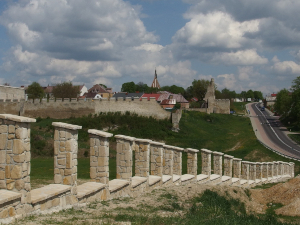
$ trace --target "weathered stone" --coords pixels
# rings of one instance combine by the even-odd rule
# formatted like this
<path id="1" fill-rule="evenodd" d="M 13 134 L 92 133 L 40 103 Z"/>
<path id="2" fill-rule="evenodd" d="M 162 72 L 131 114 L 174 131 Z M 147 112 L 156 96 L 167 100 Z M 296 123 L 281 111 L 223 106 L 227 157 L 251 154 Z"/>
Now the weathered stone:
<path id="1" fill-rule="evenodd" d="M 2 219 L 7 218 L 9 214 L 7 209 L 3 209 L 5 210 L 0 211 L 0 218 Z"/>
<path id="2" fill-rule="evenodd" d="M 64 176 L 63 183 L 65 185 L 72 185 L 72 177 L 70 176 L 66 176 L 65 178 Z"/>
<path id="3" fill-rule="evenodd" d="M 4 180 L 0 180 L 0 189 L 6 189 L 6 182 Z"/>
<path id="4" fill-rule="evenodd" d="M 20 179 L 22 176 L 22 167 L 17 165 L 15 165 L 11 171 L 11 178 L 14 179 Z"/>
<path id="5" fill-rule="evenodd" d="M 91 167 L 90 170 L 90 175 L 91 179 L 95 179 L 96 177 L 96 167 Z"/>
<path id="6" fill-rule="evenodd" d="M 16 211 L 15 211 L 14 207 L 10 207 L 8 211 L 10 217 L 12 217 L 16 215 Z"/>
<path id="7" fill-rule="evenodd" d="M 67 176 L 72 174 L 72 169 L 65 169 L 64 171 L 64 175 Z"/>
<path id="8" fill-rule="evenodd" d="M 8 126 L 6 125 L 0 125 L 0 133 L 7 133 L 8 131 Z"/>
<path id="9" fill-rule="evenodd" d="M 6 149 L 6 145 L 8 136 L 7 134 L 0 134 L 0 150 L 2 150 Z"/>
<path id="10" fill-rule="evenodd" d="M 21 139 L 26 139 L 28 137 L 27 130 L 28 129 L 23 128 L 20 128 L 16 129 L 15 135 L 16 133 L 16 138 Z"/>
<path id="11" fill-rule="evenodd" d="M 66 168 L 72 168 L 72 153 L 68 152 L 66 155 Z"/>
<path id="12" fill-rule="evenodd" d="M 4 150 L 0 151 L 0 164 L 5 164 L 6 160 L 6 151 L 2 151 Z"/>
<path id="13" fill-rule="evenodd" d="M 8 128 L 8 132 L 11 133 L 15 133 L 15 126 L 13 125 L 9 125 Z"/>
<path id="14" fill-rule="evenodd" d="M 7 187 L 6 185 L 7 190 L 11 190 L 14 189 L 15 185 L 15 184 L 16 183 L 11 180 L 8 181 L 7 179 Z"/>
<path id="15" fill-rule="evenodd" d="M 24 148 L 23 141 L 19 140 L 20 139 L 16 139 L 14 140 L 13 141 L 13 153 L 16 154 L 21 154 L 23 153 L 25 149 Z"/>
<path id="16" fill-rule="evenodd" d="M 22 155 L 17 155 L 13 156 L 13 158 L 14 162 L 21 163 L 23 163 L 25 160 L 25 154 L 20 154 Z"/>
<path id="17" fill-rule="evenodd" d="M 58 165 L 66 165 L 66 159 L 62 158 L 57 160 Z"/>
<path id="18" fill-rule="evenodd" d="M 25 185 L 24 181 L 22 180 L 17 180 L 15 183 L 15 187 L 17 190 L 21 190 L 24 189 Z"/>
<path id="19" fill-rule="evenodd" d="M 62 176 L 59 174 L 55 174 L 54 179 L 54 183 L 57 184 L 61 184 L 62 182 Z"/>
<path id="20" fill-rule="evenodd" d="M 52 200 L 52 207 L 54 207 L 59 206 L 60 202 L 60 199 L 58 198 L 56 198 Z"/>

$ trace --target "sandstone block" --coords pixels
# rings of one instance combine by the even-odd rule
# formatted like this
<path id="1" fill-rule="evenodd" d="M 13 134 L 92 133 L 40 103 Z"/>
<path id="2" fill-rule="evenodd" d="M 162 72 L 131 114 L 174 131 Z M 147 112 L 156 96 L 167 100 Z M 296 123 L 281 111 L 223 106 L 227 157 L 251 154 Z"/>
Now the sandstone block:
<path id="1" fill-rule="evenodd" d="M 21 139 L 26 139 L 28 137 L 27 130 L 26 128 L 20 128 L 16 129 L 15 135 L 16 133 L 16 138 Z"/>
<path id="2" fill-rule="evenodd" d="M 53 198 L 51 205 L 52 203 L 52 207 L 55 207 L 60 205 L 60 199 L 59 198 L 55 198 L 54 200 Z"/>
<path id="3" fill-rule="evenodd" d="M 14 207 L 10 207 L 8 211 L 9 216 L 12 217 L 16 215 L 16 212 Z"/>
<path id="4" fill-rule="evenodd" d="M 69 196 L 66 196 L 66 204 L 68 205 L 72 205 L 78 202 L 77 198 L 73 195 Z"/>
<path id="5" fill-rule="evenodd" d="M 72 152 L 74 149 L 73 141 L 72 140 L 68 140 L 67 142 L 66 140 L 66 147 L 65 147 L 67 152 Z"/>
<path id="6" fill-rule="evenodd" d="M 2 150 L 6 149 L 6 147 L 8 136 L 7 134 L 0 134 L 0 150 Z"/>
<path id="7" fill-rule="evenodd" d="M 54 138 L 55 142 L 57 140 L 59 140 L 59 130 L 55 129 L 54 134 Z"/>
<path id="8" fill-rule="evenodd" d="M 22 154 L 18 155 L 14 155 L 13 158 L 14 162 L 21 163 L 23 163 L 25 160 L 25 154 Z"/>
<path id="9" fill-rule="evenodd" d="M 5 164 L 6 160 L 6 151 L 4 150 L 1 151 L 0 149 L 0 164 Z"/>
<path id="10" fill-rule="evenodd" d="M 95 179 L 96 177 L 96 167 L 91 167 L 90 170 L 90 175 L 91 179 Z"/>
<path id="11" fill-rule="evenodd" d="M 7 180 L 7 184 L 6 188 L 7 190 L 11 190 L 14 189 L 15 185 L 15 184 L 16 183 L 11 180 Z"/>
<path id="12" fill-rule="evenodd" d="M 72 169 L 65 169 L 64 171 L 64 175 L 67 176 L 72 174 Z"/>
<path id="13" fill-rule="evenodd" d="M 70 176 L 68 176 L 63 179 L 63 184 L 66 185 L 72 185 L 72 177 Z"/>
<path id="14" fill-rule="evenodd" d="M 66 168 L 72 168 L 72 153 L 68 152 L 66 155 Z"/>
<path id="15" fill-rule="evenodd" d="M 66 159 L 62 158 L 61 158 L 57 160 L 58 165 L 66 165 Z"/>
<path id="16" fill-rule="evenodd" d="M 20 179 L 22 176 L 22 167 L 17 165 L 15 165 L 11 171 L 11 178 L 14 179 Z"/>
<path id="17" fill-rule="evenodd" d="M 16 154 L 21 154 L 23 153 L 25 149 L 24 148 L 23 141 L 18 139 L 14 139 L 16 140 L 13 140 L 13 153 Z"/>
<path id="18" fill-rule="evenodd" d="M 0 180 L 0 189 L 6 189 L 6 182 L 4 180 Z"/>
<path id="19" fill-rule="evenodd" d="M 2 219 L 7 218 L 9 214 L 7 209 L 3 209 L 5 210 L 0 211 L 0 219 Z"/>
<path id="20" fill-rule="evenodd" d="M 25 188 L 25 184 L 23 180 L 17 180 L 15 183 L 15 188 L 20 191 L 21 190 Z"/>
<path id="21" fill-rule="evenodd" d="M 55 174 L 54 179 L 54 183 L 57 184 L 61 184 L 62 182 L 62 176 L 59 174 Z"/>
<path id="22" fill-rule="evenodd" d="M 62 130 L 60 131 L 59 132 L 60 138 L 65 138 L 66 136 L 66 132 Z"/>

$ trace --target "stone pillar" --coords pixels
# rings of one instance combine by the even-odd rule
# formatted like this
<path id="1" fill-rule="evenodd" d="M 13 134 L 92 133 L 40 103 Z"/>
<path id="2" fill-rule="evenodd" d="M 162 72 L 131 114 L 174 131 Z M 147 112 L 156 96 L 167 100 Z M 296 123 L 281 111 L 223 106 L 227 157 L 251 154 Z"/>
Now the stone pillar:
<path id="1" fill-rule="evenodd" d="M 150 141 L 150 150 L 151 154 L 150 161 L 151 164 L 150 169 L 150 175 L 154 175 L 162 177 L 163 173 L 163 147 L 164 143 L 156 142 L 152 141 L 151 143 Z"/>
<path id="2" fill-rule="evenodd" d="M 71 191 L 72 195 L 77 195 L 77 165 L 78 143 L 78 129 L 82 129 L 82 126 L 73 125 L 65 123 L 58 122 L 54 122 L 51 124 L 55 127 L 54 138 L 54 184 L 61 184 L 68 185 L 72 186 Z"/>
<path id="3" fill-rule="evenodd" d="M 224 157 L 224 176 L 227 176 L 232 177 L 233 160 L 234 157 L 226 154 L 225 154 Z"/>
<path id="4" fill-rule="evenodd" d="M 225 154 L 223 153 L 214 151 L 213 154 L 213 160 L 214 174 L 216 174 L 222 176 L 223 172 L 222 174 L 222 156 Z"/>
<path id="5" fill-rule="evenodd" d="M 284 173 L 285 167 L 284 169 L 285 165 L 284 162 L 280 161 L 278 161 L 278 176 L 280 177 L 284 175 Z"/>
<path id="6" fill-rule="evenodd" d="M 202 166 L 202 169 L 201 173 L 205 175 L 208 175 L 210 179 L 211 171 L 211 155 L 212 151 L 205 149 L 201 149 Z"/>
<path id="7" fill-rule="evenodd" d="M 268 178 L 271 178 L 272 180 L 273 176 L 273 163 L 272 162 L 268 162 Z"/>
<path id="8" fill-rule="evenodd" d="M 178 175 L 182 175 L 182 151 L 185 149 L 177 147 L 173 147 L 173 174 Z"/>
<path id="9" fill-rule="evenodd" d="M 135 142 L 135 176 L 145 177 L 149 177 L 149 167 L 150 159 L 149 161 L 150 155 L 150 144 L 151 140 L 145 139 L 136 139 Z"/>
<path id="10" fill-rule="evenodd" d="M 242 161 L 242 170 L 241 179 L 248 180 L 249 180 L 249 162 L 247 161 Z"/>
<path id="11" fill-rule="evenodd" d="M 197 154 L 199 151 L 199 150 L 188 148 L 185 150 L 187 153 L 187 174 L 190 174 L 195 176 L 196 179 L 197 177 Z"/>
<path id="12" fill-rule="evenodd" d="M 104 184 L 108 184 L 109 180 L 109 143 L 108 138 L 113 136 L 113 134 L 97 130 L 91 129 L 89 129 L 88 132 L 90 136 L 90 176 L 91 180 L 95 182 L 99 182 Z"/>
<path id="13" fill-rule="evenodd" d="M 279 163 L 274 161 L 273 164 L 273 176 L 277 178 L 278 176 L 278 165 Z"/>
<path id="14" fill-rule="evenodd" d="M 290 174 L 288 174 L 292 177 L 294 177 L 294 167 L 295 163 L 291 162 L 289 163 L 290 165 L 290 169 L 289 170 Z"/>
<path id="15" fill-rule="evenodd" d="M 257 162 L 256 163 L 256 179 L 257 179 L 261 180 L 262 178 L 262 171 L 263 163 Z"/>
<path id="16" fill-rule="evenodd" d="M 31 189 L 30 180 L 30 171 L 31 167 L 30 162 L 31 158 L 30 145 L 30 123 L 37 121 L 34 119 L 18 116 L 7 114 L 0 114 L 0 189 L 6 189 L 12 191 L 18 192 L 22 194 L 21 199 L 21 204 L 26 204 L 31 202 L 31 198 L 30 193 Z"/>
<path id="17" fill-rule="evenodd" d="M 237 158 L 233 158 L 233 176 L 234 178 L 238 178 L 241 179 L 241 163 L 242 159 Z"/>
<path id="18" fill-rule="evenodd" d="M 135 138 L 122 135 L 115 135 L 116 140 L 117 144 L 116 166 L 117 167 L 116 176 L 117 179 L 122 179 L 130 181 L 130 180 L 132 176 L 132 156 L 133 144 L 135 140 Z"/>
<path id="19" fill-rule="evenodd" d="M 268 173 L 269 175 L 268 170 L 268 163 L 264 162 L 263 164 L 262 162 L 262 178 L 268 179 Z"/>
<path id="20" fill-rule="evenodd" d="M 256 177 L 256 163 L 252 162 L 249 162 L 249 180 L 251 180 L 255 181 Z"/>
<path id="21" fill-rule="evenodd" d="M 173 146 L 168 145 L 164 145 L 163 158 L 163 173 L 164 175 L 168 175 L 173 176 Z"/>

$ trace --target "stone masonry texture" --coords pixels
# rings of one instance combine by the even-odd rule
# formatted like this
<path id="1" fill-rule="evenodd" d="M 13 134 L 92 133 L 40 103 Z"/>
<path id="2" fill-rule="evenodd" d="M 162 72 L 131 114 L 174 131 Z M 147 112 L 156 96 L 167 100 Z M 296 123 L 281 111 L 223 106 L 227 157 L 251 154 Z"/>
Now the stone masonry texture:
<path id="1" fill-rule="evenodd" d="M 90 129 L 92 130 L 87 130 L 90 135 L 90 177 L 92 181 L 99 182 L 104 184 L 108 184 L 109 180 L 109 143 L 108 138 L 114 135 L 112 134 L 101 131 Z"/>
<path id="2" fill-rule="evenodd" d="M 57 122 L 53 122 L 52 124 L 55 128 L 54 135 L 54 184 L 61 184 L 68 185 L 72 186 L 71 194 L 76 195 L 77 193 L 77 165 L 78 143 L 78 129 L 83 128 L 80 126 Z"/>
<path id="3" fill-rule="evenodd" d="M 149 175 L 149 165 L 150 159 L 149 161 L 150 155 L 150 144 L 151 140 L 145 139 L 136 139 L 135 142 L 135 176 L 146 177 L 150 176 Z"/>
<path id="4" fill-rule="evenodd" d="M 150 142 L 150 164 L 151 162 L 150 169 L 150 175 L 162 176 L 163 174 L 163 147 L 164 143 L 154 142 Z"/>

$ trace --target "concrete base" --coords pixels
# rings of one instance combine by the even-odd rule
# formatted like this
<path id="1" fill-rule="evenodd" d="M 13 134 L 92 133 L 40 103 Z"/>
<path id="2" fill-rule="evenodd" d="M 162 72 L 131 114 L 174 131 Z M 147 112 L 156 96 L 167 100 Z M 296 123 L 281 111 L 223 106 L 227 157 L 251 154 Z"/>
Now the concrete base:
<path id="1" fill-rule="evenodd" d="M 222 176 L 221 181 L 219 184 L 220 185 L 231 185 L 232 183 L 232 177 L 226 176 Z"/>
<path id="2" fill-rule="evenodd" d="M 197 174 L 196 182 L 199 184 L 203 184 L 209 182 L 209 176 L 204 174 L 199 174 L 198 176 Z"/>
<path id="3" fill-rule="evenodd" d="M 184 185 L 192 183 L 195 183 L 196 181 L 195 176 L 190 174 L 184 174 L 186 175 L 182 175 L 181 178 L 181 184 Z"/>
<path id="4" fill-rule="evenodd" d="M 168 175 L 163 175 L 162 178 L 162 186 L 169 186 L 173 184 L 173 181 L 172 176 Z"/>
<path id="5" fill-rule="evenodd" d="M 111 199 L 121 197 L 129 197 L 131 192 L 130 182 L 126 180 L 116 179 L 109 181 L 109 197 L 107 198 Z"/>
<path id="6" fill-rule="evenodd" d="M 91 202 L 97 200 L 105 200 L 107 199 L 108 189 L 107 185 L 101 183 L 93 182 L 88 182 L 81 185 L 77 186 L 77 196 L 78 200 L 80 203 Z"/>
<path id="7" fill-rule="evenodd" d="M 132 197 L 136 197 L 145 192 L 148 190 L 148 178 L 144 177 L 135 176 L 133 177 L 132 178 L 131 187 L 131 191 L 130 196 Z"/>
<path id="8" fill-rule="evenodd" d="M 181 175 L 177 175 L 173 174 L 172 181 L 173 179 L 173 184 L 181 185 L 179 184 L 181 184 Z"/>
<path id="9" fill-rule="evenodd" d="M 222 178 L 220 175 L 216 174 L 212 174 L 210 175 L 210 179 L 209 183 L 213 185 L 220 183 Z"/>

